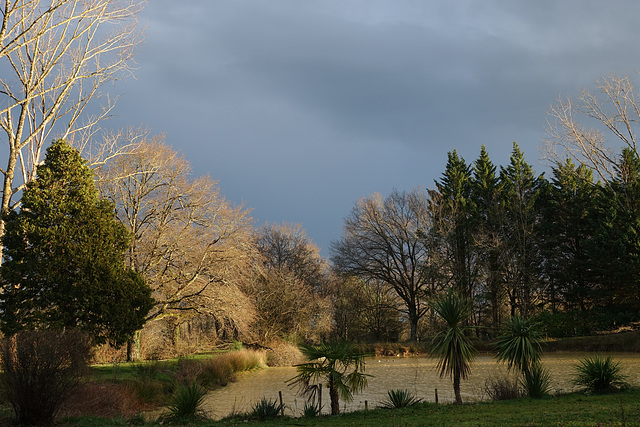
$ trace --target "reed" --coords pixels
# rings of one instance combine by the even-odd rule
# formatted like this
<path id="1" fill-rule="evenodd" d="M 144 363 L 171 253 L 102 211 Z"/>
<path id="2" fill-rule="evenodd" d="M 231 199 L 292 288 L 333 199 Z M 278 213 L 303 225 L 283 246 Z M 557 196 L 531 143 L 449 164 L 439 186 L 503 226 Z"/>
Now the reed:
<path id="1" fill-rule="evenodd" d="M 226 353 L 220 355 L 209 359 L 183 359 L 179 360 L 176 375 L 176 382 L 183 384 L 187 384 L 195 380 L 204 387 L 209 389 L 225 385 L 236 380 L 236 373 L 249 371 L 266 367 L 266 354 L 264 351 L 242 350 Z"/>
<path id="2" fill-rule="evenodd" d="M 504 376 L 500 377 L 490 378 L 485 381 L 484 392 L 489 398 L 490 400 L 499 401 L 515 399 L 523 397 L 526 393 L 520 385 L 520 381 L 516 378 Z"/>

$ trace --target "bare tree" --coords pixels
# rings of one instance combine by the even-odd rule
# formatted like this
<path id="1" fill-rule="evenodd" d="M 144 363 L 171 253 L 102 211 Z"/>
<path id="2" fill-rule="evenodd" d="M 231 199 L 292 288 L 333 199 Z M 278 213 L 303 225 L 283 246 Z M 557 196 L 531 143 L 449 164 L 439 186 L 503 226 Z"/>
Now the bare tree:
<path id="1" fill-rule="evenodd" d="M 305 340 L 318 341 L 327 336 L 331 328 L 331 303 L 329 299 L 321 296 L 307 283 L 297 277 L 294 272 L 286 268 L 269 268 L 259 270 L 252 281 L 247 283 L 244 288 L 256 307 L 256 319 L 253 328 L 258 337 L 262 342 L 269 343 L 284 336 L 296 336 Z"/>
<path id="2" fill-rule="evenodd" d="M 301 280 L 317 290 L 321 290 L 329 274 L 327 261 L 320 255 L 320 250 L 307 236 L 305 231 L 300 224 L 266 224 L 258 230 L 257 246 L 264 259 L 265 265 L 270 268 L 285 268 L 291 271 Z"/>
<path id="3" fill-rule="evenodd" d="M 419 235 L 421 231 L 428 228 L 427 199 L 426 193 L 421 190 L 414 190 L 408 193 L 395 191 L 385 199 L 378 194 L 359 200 L 344 223 L 342 238 L 331 244 L 332 260 L 338 271 L 368 280 L 378 280 L 391 285 L 404 304 L 403 312 L 408 316 L 411 329 L 410 340 L 417 340 L 418 321 L 427 312 L 428 306 L 423 302 L 429 287 L 424 265 L 428 263 L 429 252 Z"/>
<path id="4" fill-rule="evenodd" d="M 278 336 L 294 334 L 309 340 L 317 340 L 328 334 L 331 322 L 331 301 L 324 296 L 330 282 L 330 272 L 327 261 L 320 255 L 320 250 L 307 236 L 300 224 L 267 224 L 256 231 L 256 247 L 261 256 L 254 266 L 255 272 L 254 278 L 244 289 L 251 297 L 257 309 L 257 320 L 255 327 L 260 339 L 267 342 Z"/>
<path id="5" fill-rule="evenodd" d="M 194 179 L 190 176 L 190 164 L 162 141 L 162 136 L 140 143 L 134 151 L 114 158 L 98 171 L 98 184 L 103 194 L 114 202 L 119 219 L 132 231 L 134 238 L 128 254 L 131 267 L 143 274 L 154 291 L 155 307 L 151 310 L 148 320 L 158 320 L 168 316 L 181 317 L 196 315 L 212 316 L 231 325 L 233 329 L 247 329 L 253 318 L 252 305 L 238 287 L 238 283 L 249 271 L 254 258 L 252 222 L 245 208 L 233 206 L 221 195 L 217 183 L 207 176 Z"/>
<path id="6" fill-rule="evenodd" d="M 609 181 L 614 177 L 619 158 L 619 147 L 607 138 L 612 137 L 623 147 L 627 147 L 639 156 L 636 132 L 637 123 L 640 119 L 640 107 L 631 79 L 611 74 L 596 82 L 596 93 L 584 89 L 577 98 L 561 98 L 549 110 L 545 156 L 556 164 L 563 164 L 567 157 L 573 158 L 593 169 L 603 181 Z"/>
<path id="7" fill-rule="evenodd" d="M 91 117 L 83 115 L 91 100 L 100 97 L 100 88 L 107 82 L 115 80 L 128 72 L 137 47 L 141 40 L 141 34 L 137 27 L 136 15 L 142 7 L 145 0 L 1 0 L 0 5 L 0 73 L 0 126 L 6 137 L 7 165 L 1 170 L 3 177 L 1 212 L 5 214 L 19 205 L 19 197 L 25 184 L 35 177 L 35 166 L 39 163 L 43 146 L 54 136 L 68 138 L 76 132 L 88 129 L 109 114 L 114 105 L 108 100 L 99 112 Z M 0 220 L 0 237 L 4 232 L 4 222 Z"/>

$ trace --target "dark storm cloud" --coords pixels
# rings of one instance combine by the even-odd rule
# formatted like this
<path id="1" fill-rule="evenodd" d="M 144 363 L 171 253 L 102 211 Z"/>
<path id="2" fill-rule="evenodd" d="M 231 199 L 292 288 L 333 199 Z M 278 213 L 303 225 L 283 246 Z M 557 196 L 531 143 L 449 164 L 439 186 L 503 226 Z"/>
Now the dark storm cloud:
<path id="1" fill-rule="evenodd" d="M 633 1 L 473 1 L 437 2 L 352 0 L 318 1 L 199 0 L 186 2 L 152 0 L 144 15 L 148 22 L 147 42 L 139 56 L 138 78 L 117 86 L 125 95 L 119 105 L 120 117 L 128 124 L 147 123 L 153 131 L 166 133 L 168 142 L 185 153 L 198 173 L 209 173 L 221 181 L 223 191 L 235 201 L 244 200 L 259 220 L 302 222 L 311 237 L 323 247 L 340 235 L 341 221 L 357 198 L 372 193 L 430 185 L 442 172 L 447 152 L 455 148 L 471 162 L 485 143 L 496 163 L 505 163 L 514 140 L 520 143 L 530 162 L 535 163 L 545 123 L 545 110 L 560 94 L 575 95 L 580 87 L 592 87 L 595 79 L 610 72 L 634 74 L 637 70 L 640 5 Z"/>

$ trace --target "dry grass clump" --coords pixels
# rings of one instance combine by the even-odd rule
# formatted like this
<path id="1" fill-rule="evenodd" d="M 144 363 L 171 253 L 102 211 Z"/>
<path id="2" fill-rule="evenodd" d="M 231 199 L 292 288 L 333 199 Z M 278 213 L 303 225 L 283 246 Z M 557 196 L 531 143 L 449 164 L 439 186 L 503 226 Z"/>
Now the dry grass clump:
<path id="1" fill-rule="evenodd" d="M 516 399 L 526 395 L 526 391 L 522 388 L 518 379 L 504 376 L 506 377 L 499 377 L 489 378 L 485 381 L 484 392 L 491 400 L 498 401 Z"/>
<path id="2" fill-rule="evenodd" d="M 267 353 L 268 359 L 268 365 L 276 367 L 281 366 L 291 366 L 305 362 L 306 358 L 302 354 L 296 345 L 282 341 L 270 343 L 270 349 Z"/>
<path id="3" fill-rule="evenodd" d="M 60 412 L 64 417 L 77 416 L 94 416 L 104 418 L 111 418 L 119 416 L 128 417 L 135 415 L 143 411 L 153 409 L 154 405 L 145 402 L 139 398 L 138 394 L 131 384 L 104 382 L 106 383 L 87 382 L 81 386 L 75 394 L 63 404 Z"/>
<path id="4" fill-rule="evenodd" d="M 236 373 L 262 368 L 267 366 L 266 361 L 267 357 L 265 351 L 243 350 L 238 350 L 207 359 L 202 360 L 190 359 L 183 359 L 179 360 L 177 370 L 175 375 L 177 380 L 180 384 L 187 385 L 194 381 L 196 381 L 204 387 L 209 388 L 213 388 L 225 385 L 236 380 Z"/>
<path id="5" fill-rule="evenodd" d="M 267 367 L 266 361 L 267 357 L 265 351 L 245 350 L 240 350 L 222 354 L 214 358 L 208 360 L 206 364 L 221 365 L 230 365 L 234 372 L 241 372 Z"/>

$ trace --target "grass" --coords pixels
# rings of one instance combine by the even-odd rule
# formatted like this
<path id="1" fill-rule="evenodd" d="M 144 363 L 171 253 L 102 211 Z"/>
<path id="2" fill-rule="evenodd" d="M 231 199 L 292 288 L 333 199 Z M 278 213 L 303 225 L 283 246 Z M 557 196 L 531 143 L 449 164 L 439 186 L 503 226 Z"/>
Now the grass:
<path id="1" fill-rule="evenodd" d="M 343 414 L 338 416 L 324 416 L 312 418 L 295 418 L 281 417 L 275 420 L 253 421 L 245 417 L 239 416 L 215 422 L 211 421 L 202 421 L 190 425 L 203 426 L 276 426 L 285 425 L 308 426 L 423 426 L 427 425 L 446 426 L 544 426 L 552 425 L 577 426 L 589 425 L 624 426 L 640 425 L 640 389 L 630 389 L 616 394 L 600 395 L 586 395 L 582 393 L 575 393 L 539 399 L 522 398 L 513 400 L 460 405 L 439 405 L 423 402 L 410 407 L 397 409 L 380 409 Z M 103 420 L 92 418 L 82 418 L 65 421 L 64 426 L 93 427 L 120 425 L 129 425 L 125 419 Z"/>
<path id="2" fill-rule="evenodd" d="M 135 417 L 138 413 L 164 407 L 170 405 L 175 391 L 194 382 L 206 389 L 213 389 L 234 381 L 237 373 L 266 367 L 266 354 L 260 351 L 240 350 L 213 356 L 209 355 L 161 361 L 93 366 L 77 398 L 72 398 L 62 406 L 62 414 L 76 417 L 82 414 L 87 416 L 78 418 L 87 420 L 91 417 L 108 417 L 121 416 L 125 426 L 132 424 L 131 417 Z M 5 402 L 0 401 L 0 426 L 5 420 L 9 421 L 13 414 Z"/>

